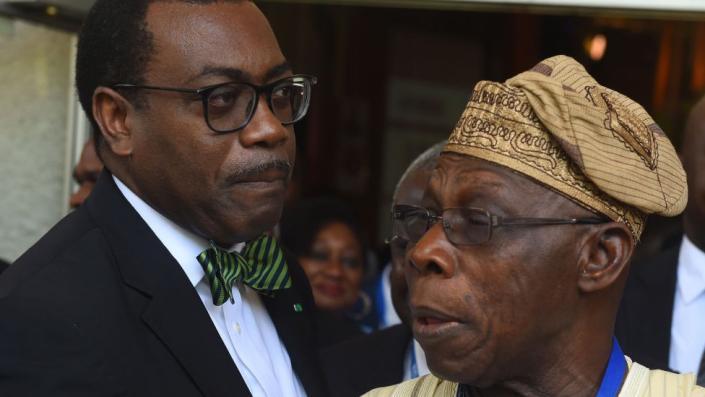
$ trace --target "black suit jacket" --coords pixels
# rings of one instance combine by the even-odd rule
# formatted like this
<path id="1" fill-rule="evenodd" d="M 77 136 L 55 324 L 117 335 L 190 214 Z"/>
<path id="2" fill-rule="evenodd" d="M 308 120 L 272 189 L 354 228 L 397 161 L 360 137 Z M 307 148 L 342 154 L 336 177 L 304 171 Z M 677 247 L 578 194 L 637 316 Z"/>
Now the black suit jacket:
<path id="1" fill-rule="evenodd" d="M 412 340 L 412 333 L 407 326 L 401 324 L 350 340 L 321 351 L 321 355 L 325 373 L 333 395 L 337 397 L 357 397 L 374 388 L 396 384 L 403 380 L 404 362 L 407 350 Z"/>
<path id="2" fill-rule="evenodd" d="M 196 292 L 180 266 L 118 190 L 109 173 L 103 172 L 91 196 L 81 207 L 62 220 L 0 277 L 0 396 L 24 397 L 55 396 L 246 396 L 251 395 Z M 315 351 L 315 329 L 312 319 L 314 307 L 309 285 L 299 266 L 289 262 L 293 287 L 277 294 L 275 298 L 262 298 L 281 340 L 287 349 L 295 372 L 310 397 L 328 395 Z M 304 309 L 298 313 L 292 306 L 300 303 Z"/>
<path id="3" fill-rule="evenodd" d="M 680 241 L 674 241 L 669 247 L 657 255 L 640 263 L 632 264 L 630 274 L 625 289 L 618 315 L 615 330 L 616 335 L 624 352 L 634 360 L 650 368 L 668 370 L 670 348 L 672 316 L 676 285 Z"/>

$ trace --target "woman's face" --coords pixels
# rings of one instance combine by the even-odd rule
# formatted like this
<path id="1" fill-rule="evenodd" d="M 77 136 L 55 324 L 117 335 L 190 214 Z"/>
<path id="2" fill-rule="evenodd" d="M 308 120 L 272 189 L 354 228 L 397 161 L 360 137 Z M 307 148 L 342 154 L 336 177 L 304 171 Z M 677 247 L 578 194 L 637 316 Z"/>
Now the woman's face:
<path id="1" fill-rule="evenodd" d="M 316 305 L 319 309 L 334 311 L 341 310 L 351 307 L 357 299 L 363 275 L 363 257 L 362 246 L 351 229 L 346 224 L 339 222 L 332 222 L 320 229 L 313 241 L 309 255 L 300 258 L 300 262 L 311 284 Z"/>

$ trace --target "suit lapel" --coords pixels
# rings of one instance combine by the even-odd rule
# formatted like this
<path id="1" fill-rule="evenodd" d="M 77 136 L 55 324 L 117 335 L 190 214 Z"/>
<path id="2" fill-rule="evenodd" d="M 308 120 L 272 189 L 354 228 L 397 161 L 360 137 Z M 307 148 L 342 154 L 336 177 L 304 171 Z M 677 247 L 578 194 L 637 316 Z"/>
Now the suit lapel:
<path id="1" fill-rule="evenodd" d="M 199 297 L 174 288 L 171 293 L 165 293 L 153 298 L 143 315 L 143 320 L 162 341 L 177 359 L 201 390 L 205 396 L 214 397 L 228 395 L 250 395 L 249 391 L 220 337 L 203 307 Z M 186 279 L 187 286 L 193 289 Z"/>
<path id="2" fill-rule="evenodd" d="M 206 397 L 217 397 L 231 395 L 251 395 L 205 309 L 198 295 L 180 266 L 122 195 L 108 172 L 103 172 L 86 204 L 91 214 L 97 221 L 112 247 L 116 262 L 126 284 L 148 296 L 150 300 L 142 314 L 142 319 L 171 353 Z"/>
<path id="3" fill-rule="evenodd" d="M 293 257 L 287 254 L 287 261 L 292 281 L 292 287 L 284 290 L 278 291 L 274 297 L 261 297 L 274 324 L 280 339 L 286 348 L 295 373 L 306 390 L 308 397 L 327 396 L 324 377 L 321 370 L 316 349 L 315 329 L 312 316 L 315 309 L 309 286 L 304 274 Z"/>
<path id="4" fill-rule="evenodd" d="M 399 324 L 388 329 L 385 342 L 386 346 L 378 346 L 379 349 L 389 349 L 389 356 L 394 358 L 394 363 L 379 363 L 380 367 L 378 372 L 380 377 L 379 382 L 384 385 L 394 384 L 399 382 L 404 376 L 404 364 L 410 344 L 412 341 L 412 333 L 408 326 L 403 324 Z M 385 370 L 385 366 L 390 368 Z"/>
<path id="5" fill-rule="evenodd" d="M 365 374 L 364 386 L 355 390 L 356 394 L 366 393 L 371 388 L 367 385 L 372 384 L 376 387 L 396 384 L 404 379 L 404 365 L 412 337 L 411 330 L 405 325 L 399 324 L 378 332 L 372 336 L 366 336 L 366 345 L 358 345 L 360 351 L 368 350 L 375 353 L 359 357 L 358 363 L 349 365 L 355 365 L 360 374 Z"/>

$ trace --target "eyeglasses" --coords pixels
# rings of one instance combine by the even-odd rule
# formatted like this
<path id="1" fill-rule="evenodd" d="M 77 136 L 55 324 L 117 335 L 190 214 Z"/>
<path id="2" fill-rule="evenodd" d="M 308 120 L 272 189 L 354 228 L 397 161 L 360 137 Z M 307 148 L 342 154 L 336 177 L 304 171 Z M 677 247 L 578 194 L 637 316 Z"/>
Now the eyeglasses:
<path id="1" fill-rule="evenodd" d="M 600 218 L 507 218 L 494 215 L 484 209 L 474 208 L 451 208 L 443 209 L 440 215 L 436 215 L 426 208 L 407 205 L 397 205 L 392 208 L 394 236 L 415 244 L 436 222 L 441 222 L 446 235 L 450 242 L 457 245 L 471 245 L 482 244 L 489 241 L 492 237 L 493 229 L 501 227 L 523 227 L 555 225 L 602 224 L 610 221 Z"/>
<path id="2" fill-rule="evenodd" d="M 310 102 L 312 88 L 317 82 L 317 77 L 306 75 L 294 75 L 262 86 L 241 82 L 227 82 L 195 89 L 151 86 L 147 85 L 115 84 L 111 88 L 120 89 L 139 89 L 168 91 L 192 94 L 200 96 L 203 106 L 204 117 L 209 128 L 215 132 L 222 133 L 234 132 L 243 128 L 250 122 L 256 110 L 260 95 L 265 94 L 271 111 L 283 125 L 290 125 L 299 121 L 306 115 Z"/>

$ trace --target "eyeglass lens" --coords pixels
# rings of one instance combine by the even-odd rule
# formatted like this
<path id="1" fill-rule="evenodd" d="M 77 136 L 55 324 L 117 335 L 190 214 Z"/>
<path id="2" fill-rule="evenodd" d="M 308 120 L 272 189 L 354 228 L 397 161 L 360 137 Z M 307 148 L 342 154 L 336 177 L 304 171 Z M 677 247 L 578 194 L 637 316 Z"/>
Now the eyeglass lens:
<path id="1" fill-rule="evenodd" d="M 223 132 L 230 131 L 241 128 L 248 123 L 256 106 L 257 93 L 255 88 L 245 84 L 231 83 L 217 88 L 210 92 L 207 98 L 207 116 L 210 127 L 216 131 Z M 306 113 L 311 90 L 310 83 L 304 78 L 292 78 L 283 80 L 277 85 L 270 87 L 271 91 L 263 93 L 268 95 L 270 108 L 274 115 L 284 124 L 290 124 L 300 120 Z"/>
<path id="2" fill-rule="evenodd" d="M 487 241 L 490 236 L 490 215 L 486 212 L 478 209 L 464 208 L 451 208 L 443 211 L 442 220 L 446 235 L 450 241 L 456 244 L 478 244 Z M 400 237 L 412 242 L 416 242 L 421 239 L 426 232 L 438 219 L 422 208 L 407 206 L 395 209 L 394 217 L 393 232 Z"/>
<path id="3" fill-rule="evenodd" d="M 443 211 L 444 227 L 447 235 L 450 241 L 456 244 L 462 245 L 469 244 L 479 244 L 487 241 L 490 236 L 490 221 L 489 214 L 481 210 L 465 208 L 454 208 Z"/>

